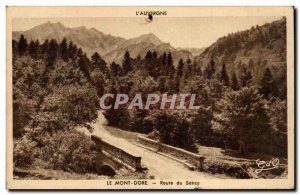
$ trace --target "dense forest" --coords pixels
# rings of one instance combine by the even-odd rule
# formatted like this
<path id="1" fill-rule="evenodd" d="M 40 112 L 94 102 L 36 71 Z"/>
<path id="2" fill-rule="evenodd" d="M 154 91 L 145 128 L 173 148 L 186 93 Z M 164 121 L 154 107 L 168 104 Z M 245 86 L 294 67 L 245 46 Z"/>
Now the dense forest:
<path id="1" fill-rule="evenodd" d="M 269 153 L 283 156 L 287 156 L 287 115 L 286 92 L 282 90 L 282 83 L 273 77 L 274 73 L 267 65 L 259 79 L 247 66 L 242 66 L 238 73 L 228 70 L 228 64 L 219 62 L 212 55 L 208 63 L 202 64 L 193 59 L 181 60 L 175 63 L 171 52 L 166 51 L 161 55 L 149 50 L 144 56 L 131 57 L 130 51 L 126 51 L 120 64 L 113 62 L 108 65 L 97 51 L 89 57 L 75 44 L 70 40 L 64 39 L 60 41 L 53 39 L 40 43 L 39 40 L 27 40 L 22 34 L 18 40 L 12 40 L 13 58 L 13 114 L 14 154 L 14 166 L 28 166 L 34 163 L 43 162 L 46 167 L 83 173 L 94 171 L 92 166 L 95 159 L 94 145 L 88 137 L 76 131 L 76 127 L 81 126 L 92 130 L 90 124 L 97 119 L 97 112 L 99 108 L 99 98 L 105 93 L 119 94 L 124 93 L 132 97 L 139 92 L 145 96 L 150 93 L 165 94 L 178 94 L 183 93 L 196 94 L 201 106 L 200 110 L 163 110 L 153 107 L 149 110 L 137 109 L 127 110 L 125 104 L 116 110 L 112 109 L 103 111 L 109 125 L 121 128 L 125 130 L 147 134 L 150 138 L 159 140 L 164 143 L 183 148 L 193 152 L 197 152 L 196 144 L 234 149 L 243 154 L 251 152 Z M 110 99 L 111 104 L 116 99 Z"/>
<path id="2" fill-rule="evenodd" d="M 228 65 L 228 71 L 231 75 L 234 71 L 238 76 L 241 72 L 243 67 L 247 67 L 253 74 L 253 82 L 258 85 L 267 66 L 271 70 L 275 80 L 278 84 L 278 89 L 282 91 L 282 95 L 286 95 L 284 91 L 286 91 L 286 67 L 287 69 L 286 52 L 287 45 L 286 36 L 286 19 L 284 16 L 282 19 L 259 26 L 254 26 L 248 30 L 229 34 L 226 36 L 220 38 L 203 52 L 195 58 L 195 61 L 200 64 L 207 64 L 213 56 L 216 63 L 222 65 L 224 63 Z M 221 66 L 217 67 L 221 70 Z"/>
<path id="3" fill-rule="evenodd" d="M 34 163 L 43 163 L 46 168 L 59 169 L 83 173 L 93 171 L 93 163 L 96 155 L 93 149 L 94 145 L 88 137 L 83 134 L 74 129 L 80 125 L 92 130 L 89 124 L 97 118 L 98 101 L 97 90 L 95 86 L 95 79 L 100 67 L 94 68 L 94 72 L 90 72 L 91 68 L 95 66 L 77 46 L 71 42 L 64 40 L 59 43 L 53 39 L 40 44 L 38 40 L 29 42 L 21 35 L 19 42 L 13 41 L 13 114 L 14 154 L 14 166 L 28 166 Z"/>

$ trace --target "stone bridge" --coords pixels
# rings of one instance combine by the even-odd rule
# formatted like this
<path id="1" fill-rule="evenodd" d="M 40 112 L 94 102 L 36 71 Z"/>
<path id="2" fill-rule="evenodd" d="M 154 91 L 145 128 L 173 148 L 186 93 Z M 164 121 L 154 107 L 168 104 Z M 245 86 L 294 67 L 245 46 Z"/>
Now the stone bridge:
<path id="1" fill-rule="evenodd" d="M 117 170 L 118 170 L 123 167 L 125 167 L 130 170 L 135 172 L 136 171 L 142 171 L 143 169 L 141 165 L 141 157 L 137 156 L 136 156 L 125 151 L 118 147 L 111 144 L 99 137 L 95 135 L 91 135 L 91 138 L 94 142 L 96 146 L 97 153 L 96 164 L 96 168 L 97 172 L 103 174 L 111 176 L 115 175 Z"/>
<path id="2" fill-rule="evenodd" d="M 124 167 L 134 172 L 138 172 L 147 169 L 142 167 L 141 162 L 141 157 L 131 154 L 127 151 L 124 150 L 119 147 L 114 145 L 95 135 L 91 135 L 91 139 L 93 140 L 96 145 L 97 154 L 96 163 L 96 169 L 98 173 L 111 176 L 115 175 L 117 170 Z M 141 147 L 145 147 L 151 150 L 160 155 L 163 155 L 174 160 L 184 164 L 188 168 L 191 170 L 197 170 L 202 171 L 204 168 L 204 159 L 201 155 L 190 152 L 183 149 L 161 143 L 157 141 L 147 138 L 143 136 L 138 136 L 136 141 Z"/>
<path id="3" fill-rule="evenodd" d="M 162 155 L 166 155 L 171 158 L 182 163 L 188 168 L 191 170 L 197 170 L 201 171 L 204 170 L 204 162 L 205 158 L 202 156 L 198 154 L 193 153 L 180 148 L 161 143 L 158 141 L 153 140 L 145 137 L 146 136 L 138 136 L 138 142 L 144 146 L 145 146 L 152 149 L 157 153 L 161 154 Z"/>

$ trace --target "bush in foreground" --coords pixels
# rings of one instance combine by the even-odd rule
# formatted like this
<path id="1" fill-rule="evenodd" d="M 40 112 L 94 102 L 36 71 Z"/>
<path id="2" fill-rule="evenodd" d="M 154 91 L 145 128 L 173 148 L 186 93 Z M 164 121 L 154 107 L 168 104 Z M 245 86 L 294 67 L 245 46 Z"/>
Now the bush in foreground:
<path id="1" fill-rule="evenodd" d="M 35 152 L 36 142 L 32 141 L 25 136 L 19 139 L 15 140 L 14 139 L 14 143 L 13 160 L 14 166 L 21 167 L 26 167 L 30 165 L 34 162 L 35 156 Z"/>
<path id="2" fill-rule="evenodd" d="M 61 131 L 54 134 L 50 136 L 46 136 L 45 147 L 41 148 L 41 158 L 49 163 L 49 168 L 75 172 L 82 173 L 93 172 L 94 170 L 93 165 L 96 157 L 96 153 L 94 144 L 91 139 L 82 133 L 75 131 L 65 132 Z"/>

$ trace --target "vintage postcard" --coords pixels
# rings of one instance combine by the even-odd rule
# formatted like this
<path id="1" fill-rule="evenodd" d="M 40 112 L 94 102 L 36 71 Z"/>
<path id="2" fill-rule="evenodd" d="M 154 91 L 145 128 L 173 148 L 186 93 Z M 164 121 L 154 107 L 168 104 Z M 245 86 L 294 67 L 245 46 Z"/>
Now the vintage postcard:
<path id="1" fill-rule="evenodd" d="M 162 189 L 166 190 L 237 189 L 294 189 L 295 169 L 294 156 L 294 7 L 21 7 L 7 6 L 7 15 L 7 180 L 7 189 L 58 189 L 147 190 Z"/>

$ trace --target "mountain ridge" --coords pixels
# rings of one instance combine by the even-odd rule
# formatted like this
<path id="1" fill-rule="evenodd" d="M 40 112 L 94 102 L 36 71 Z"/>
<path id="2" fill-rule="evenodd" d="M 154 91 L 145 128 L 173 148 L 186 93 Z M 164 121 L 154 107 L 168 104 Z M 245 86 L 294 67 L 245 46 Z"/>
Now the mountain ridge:
<path id="1" fill-rule="evenodd" d="M 254 82 L 258 83 L 262 77 L 266 67 L 269 67 L 276 81 L 284 87 L 286 84 L 286 31 L 286 19 L 282 17 L 282 19 L 265 24 L 260 26 L 256 26 L 244 31 L 229 34 L 228 36 L 223 36 L 210 46 L 205 49 L 201 54 L 195 57 L 195 60 L 201 67 L 203 71 L 212 58 L 215 62 L 216 68 L 220 70 L 223 64 L 226 64 L 230 76 L 233 72 L 239 75 L 243 67 L 245 67 L 251 71 L 254 78 Z"/>
<path id="2" fill-rule="evenodd" d="M 133 58 L 139 55 L 144 56 L 148 50 L 155 51 L 159 54 L 166 52 L 171 51 L 174 57 L 174 62 L 179 61 L 180 58 L 186 59 L 192 56 L 189 52 L 178 51 L 169 43 L 165 43 L 152 33 L 144 34 L 134 38 L 128 39 L 123 38 L 104 33 L 93 27 L 88 29 L 84 26 L 74 27 L 70 28 L 65 26 L 60 22 L 52 23 L 48 21 L 48 22 L 42 24 L 25 31 L 17 31 L 13 32 L 13 39 L 17 40 L 22 33 L 28 40 L 37 39 L 43 42 L 47 39 L 56 39 L 60 42 L 65 37 L 68 41 L 72 41 L 82 48 L 84 52 L 86 52 L 88 56 L 91 56 L 94 52 L 98 52 L 103 58 L 105 60 L 109 63 L 114 62 L 121 63 L 124 53 L 128 50 Z"/>

